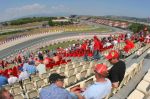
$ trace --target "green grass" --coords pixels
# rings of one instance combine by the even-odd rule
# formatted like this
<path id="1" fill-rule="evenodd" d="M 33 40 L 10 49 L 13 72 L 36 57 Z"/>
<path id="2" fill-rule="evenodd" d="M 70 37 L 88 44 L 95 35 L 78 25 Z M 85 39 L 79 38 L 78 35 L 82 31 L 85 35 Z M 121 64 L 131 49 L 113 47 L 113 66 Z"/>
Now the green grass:
<path id="1" fill-rule="evenodd" d="M 101 32 L 111 32 L 113 30 L 105 27 L 101 27 L 95 28 L 94 27 L 92 28 L 90 27 L 89 29 L 85 30 L 73 31 L 76 32 L 98 32 L 96 33 Z"/>
<path id="2" fill-rule="evenodd" d="M 51 45 L 48 46 L 40 49 L 43 51 L 47 49 L 50 50 L 55 50 L 59 47 L 65 48 L 69 47 L 69 45 L 80 43 L 82 42 L 80 41 L 69 41 L 65 42 L 52 45 Z"/>

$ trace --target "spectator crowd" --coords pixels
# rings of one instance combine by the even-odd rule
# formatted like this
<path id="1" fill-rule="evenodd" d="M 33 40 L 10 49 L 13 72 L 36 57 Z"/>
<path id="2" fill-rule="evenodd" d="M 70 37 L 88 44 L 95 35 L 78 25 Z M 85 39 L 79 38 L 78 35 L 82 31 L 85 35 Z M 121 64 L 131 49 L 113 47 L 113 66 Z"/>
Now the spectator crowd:
<path id="1" fill-rule="evenodd" d="M 128 33 L 126 34 L 121 34 L 118 36 L 110 35 L 109 37 L 105 37 L 100 39 L 96 36 L 94 36 L 92 40 L 85 40 L 80 44 L 73 44 L 66 48 L 62 48 L 60 47 L 55 50 L 55 52 L 49 50 L 39 51 L 35 53 L 31 52 L 27 49 L 24 53 L 19 53 L 14 59 L 8 62 L 7 60 L 0 60 L 0 65 L 2 69 L 0 71 L 0 87 L 5 86 L 3 85 L 9 84 L 11 85 L 17 82 L 23 83 L 21 81 L 27 78 L 30 78 L 31 75 L 38 75 L 40 76 L 45 73 L 48 69 L 52 69 L 53 67 L 58 66 L 61 64 L 66 64 L 71 61 L 72 56 L 73 57 L 83 57 L 83 60 L 88 61 L 95 60 L 95 61 L 99 60 L 103 57 L 107 59 L 113 66 L 109 71 L 107 67 L 107 66 L 103 64 L 96 64 L 94 70 L 96 81 L 96 82 L 87 88 L 83 89 L 79 87 L 74 88 L 70 92 L 63 88 L 63 84 L 64 82 L 65 76 L 59 75 L 61 74 L 54 73 L 49 76 L 50 85 L 46 88 L 43 88 L 40 92 L 40 99 L 101 99 L 105 97 L 111 92 L 111 88 L 117 88 L 123 79 L 125 74 L 126 66 L 125 62 L 121 61 L 119 57 L 120 57 L 119 50 L 123 51 L 127 53 L 136 46 L 133 44 L 139 41 L 144 44 L 149 43 L 150 41 L 150 35 L 143 36 L 142 34 L 138 35 L 137 34 L 133 35 L 132 35 Z M 111 49 L 119 43 L 125 43 L 125 46 L 121 49 L 115 50 L 111 50 L 107 56 L 104 56 L 100 53 L 106 50 Z M 3 93 L 9 93 L 5 90 L 3 88 L 0 93 L 0 97 L 4 96 Z M 11 68 L 8 68 L 10 64 L 14 64 L 17 65 Z"/>

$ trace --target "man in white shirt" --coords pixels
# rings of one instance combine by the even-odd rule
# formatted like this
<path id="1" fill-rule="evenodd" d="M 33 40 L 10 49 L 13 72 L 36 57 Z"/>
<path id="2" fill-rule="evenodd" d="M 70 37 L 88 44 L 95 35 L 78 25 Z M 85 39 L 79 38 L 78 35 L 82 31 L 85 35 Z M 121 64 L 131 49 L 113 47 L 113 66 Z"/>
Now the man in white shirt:
<path id="1" fill-rule="evenodd" d="M 10 85 L 13 84 L 18 81 L 18 78 L 12 75 L 14 74 L 11 72 L 9 73 L 10 77 L 8 78 L 8 82 Z"/>
<path id="2" fill-rule="evenodd" d="M 102 99 L 104 98 L 111 93 L 112 84 L 111 83 L 109 79 L 107 78 L 106 78 L 108 74 L 107 67 L 106 65 L 102 64 L 97 64 L 94 70 L 96 79 L 96 82 L 88 87 L 82 94 L 76 93 L 78 92 L 74 93 L 79 97 L 81 98 L 79 99 Z M 72 92 L 75 92 L 74 90 L 78 89 L 78 86 L 76 89 L 75 87 L 73 91 L 72 89 Z"/>

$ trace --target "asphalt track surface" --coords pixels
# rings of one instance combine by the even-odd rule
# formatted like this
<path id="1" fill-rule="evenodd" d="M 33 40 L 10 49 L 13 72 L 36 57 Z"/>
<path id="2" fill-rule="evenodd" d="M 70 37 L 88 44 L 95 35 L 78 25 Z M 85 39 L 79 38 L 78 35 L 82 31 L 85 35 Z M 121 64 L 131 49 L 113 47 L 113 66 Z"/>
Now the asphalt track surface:
<path id="1" fill-rule="evenodd" d="M 15 53 L 18 52 L 18 51 L 31 46 L 38 43 L 43 42 L 50 40 L 52 40 L 65 37 L 77 36 L 82 35 L 93 35 L 93 33 L 86 33 L 87 34 L 83 33 L 77 33 L 73 32 L 75 33 L 70 32 L 66 32 L 64 33 L 58 33 L 51 35 L 43 37 L 38 38 L 23 42 L 24 43 L 20 43 L 14 46 L 12 46 L 3 50 L 0 51 L 0 59 L 6 58 L 6 57 L 10 56 L 10 55 Z M 120 30 L 121 32 L 122 30 L 121 29 L 111 27 L 111 30 L 113 28 L 113 32 L 116 32 Z M 107 34 L 111 34 L 111 32 L 109 33 L 104 33 Z M 94 33 L 96 35 L 97 34 L 101 34 L 99 33 Z M 0 47 L 2 47 L 1 45 Z"/>

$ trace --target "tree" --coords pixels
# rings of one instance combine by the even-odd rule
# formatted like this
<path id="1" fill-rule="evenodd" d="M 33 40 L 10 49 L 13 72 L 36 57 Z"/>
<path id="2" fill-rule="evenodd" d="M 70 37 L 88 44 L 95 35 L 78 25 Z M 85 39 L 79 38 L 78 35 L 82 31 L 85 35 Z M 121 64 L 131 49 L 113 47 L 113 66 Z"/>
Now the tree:
<path id="1" fill-rule="evenodd" d="M 52 21 L 51 18 L 48 22 L 49 27 L 50 26 L 54 26 L 55 25 Z"/>
<path id="2" fill-rule="evenodd" d="M 133 23 L 129 26 L 129 28 L 132 32 L 136 33 L 144 29 L 145 26 L 143 24 Z"/>

